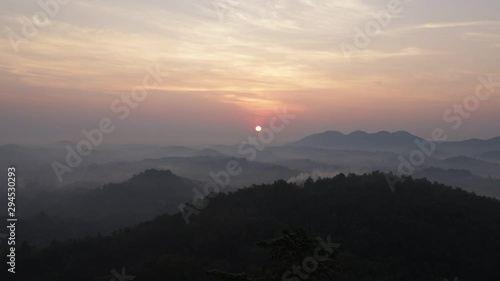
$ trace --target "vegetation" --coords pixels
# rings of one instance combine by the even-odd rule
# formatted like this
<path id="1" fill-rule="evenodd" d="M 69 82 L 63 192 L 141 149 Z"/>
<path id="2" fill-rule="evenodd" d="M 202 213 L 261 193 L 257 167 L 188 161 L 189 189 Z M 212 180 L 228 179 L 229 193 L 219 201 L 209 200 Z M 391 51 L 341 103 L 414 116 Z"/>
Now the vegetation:
<path id="1" fill-rule="evenodd" d="M 111 235 L 55 243 L 44 249 L 35 249 L 26 244 L 18 254 L 18 266 L 28 269 L 20 271 L 23 280 L 71 281 L 108 280 L 113 278 L 112 269 L 119 273 L 124 267 L 128 275 L 135 276 L 134 281 L 147 280 L 282 280 L 282 274 L 293 264 L 299 265 L 305 256 L 309 256 L 314 244 L 308 236 L 327 238 L 342 245 L 337 253 L 310 276 L 308 280 L 375 281 L 434 281 L 452 280 L 457 275 L 460 280 L 483 281 L 500 280 L 498 266 L 500 259 L 500 202 L 422 179 L 406 178 L 396 185 L 395 193 L 391 191 L 382 172 L 357 176 L 341 174 L 333 178 L 310 180 L 301 185 L 278 181 L 273 184 L 253 186 L 230 194 L 220 194 L 198 215 L 191 217 L 191 223 L 186 225 L 180 214 L 160 216 L 151 221 L 115 232 Z M 290 275 L 288 280 L 299 281 L 305 279 Z M 298 228 L 304 229 L 291 232 L 282 231 Z"/>

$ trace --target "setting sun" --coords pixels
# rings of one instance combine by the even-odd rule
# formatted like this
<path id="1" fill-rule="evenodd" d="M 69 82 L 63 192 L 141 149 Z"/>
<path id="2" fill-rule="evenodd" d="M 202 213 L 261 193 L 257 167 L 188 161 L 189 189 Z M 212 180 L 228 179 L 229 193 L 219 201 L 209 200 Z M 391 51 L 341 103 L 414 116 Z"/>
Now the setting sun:
<path id="1" fill-rule="evenodd" d="M 256 126 L 255 129 L 258 133 L 259 132 L 262 130 L 262 127 L 260 126 Z"/>

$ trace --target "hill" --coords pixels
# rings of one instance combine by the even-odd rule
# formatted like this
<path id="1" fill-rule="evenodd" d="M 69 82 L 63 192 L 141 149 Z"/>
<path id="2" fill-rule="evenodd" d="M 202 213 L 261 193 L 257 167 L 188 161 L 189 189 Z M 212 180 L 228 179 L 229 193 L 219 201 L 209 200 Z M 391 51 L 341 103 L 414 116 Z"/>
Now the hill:
<path id="1" fill-rule="evenodd" d="M 342 245 L 338 258 L 339 271 L 334 280 L 349 281 L 386 281 L 407 280 L 422 281 L 451 279 L 457 276 L 462 280 L 488 281 L 500 279 L 498 268 L 500 251 L 500 202 L 424 180 L 407 177 L 403 182 L 396 184 L 396 192 L 390 192 L 384 175 L 379 172 L 360 176 L 341 174 L 333 178 L 306 181 L 303 185 L 290 184 L 284 181 L 242 189 L 230 194 L 221 194 L 211 200 L 210 204 L 197 215 L 191 217 L 191 223 L 186 225 L 180 214 L 160 216 L 151 221 L 105 236 L 56 243 L 42 251 L 25 246 L 19 254 L 19 264 L 31 269 L 22 277 L 24 281 L 93 280 L 112 280 L 112 270 L 120 273 L 122 268 L 137 281 L 174 280 L 212 280 L 204 273 L 212 268 L 230 272 L 244 272 L 253 277 L 269 262 L 268 254 L 256 246 L 257 242 L 279 237 L 284 230 L 302 227 L 313 236 L 324 237 L 331 236 L 331 240 Z"/>
<path id="2" fill-rule="evenodd" d="M 348 149 L 361 150 L 368 150 L 373 151 L 383 149 L 391 150 L 408 149 L 415 146 L 415 140 L 422 140 L 421 138 L 404 131 L 401 131 L 392 133 L 385 131 L 371 134 L 363 131 L 357 131 L 347 134 L 336 131 L 329 131 L 308 136 L 292 144 L 296 146 L 303 146 L 323 148 Z"/>
<path id="3" fill-rule="evenodd" d="M 150 220 L 161 214 L 178 212 L 178 205 L 183 202 L 191 200 L 193 196 L 193 188 L 199 188 L 203 183 L 174 175 L 171 171 L 147 170 L 123 182 L 107 184 L 95 189 L 71 191 L 65 190 L 59 190 L 41 191 L 32 197 L 22 197 L 19 201 L 19 209 L 23 211 L 24 227 L 20 229 L 20 239 L 24 239 L 29 241 L 40 240 L 48 242 L 53 239 L 70 238 L 101 232 L 109 232 L 127 226 Z M 34 231 L 39 235 L 33 235 Z"/>

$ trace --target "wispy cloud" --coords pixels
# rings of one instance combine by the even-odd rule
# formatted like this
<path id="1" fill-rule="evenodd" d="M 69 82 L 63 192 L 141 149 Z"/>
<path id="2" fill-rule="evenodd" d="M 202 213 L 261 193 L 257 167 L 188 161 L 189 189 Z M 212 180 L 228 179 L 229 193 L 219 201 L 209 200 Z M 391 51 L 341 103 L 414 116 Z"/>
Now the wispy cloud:
<path id="1" fill-rule="evenodd" d="M 15 95 L 24 96 L 31 92 L 48 97 L 51 90 L 97 101 L 96 96 L 103 94 L 122 94 L 138 83 L 146 66 L 156 62 L 163 65 L 168 76 L 155 93 L 162 101 L 187 99 L 191 105 L 199 97 L 211 102 L 210 106 L 260 115 L 271 107 L 285 105 L 310 112 L 317 119 L 333 117 L 337 120 L 353 120 L 352 114 L 370 109 L 387 115 L 387 105 L 394 107 L 415 105 L 417 100 L 453 103 L 478 74 L 493 71 L 498 64 L 500 16 L 496 13 L 499 1 L 479 0 L 469 5 L 452 5 L 430 0 L 413 1 L 367 48 L 355 54 L 352 63 L 348 63 L 338 47 L 341 42 L 352 40 L 356 36 L 355 28 L 364 28 L 374 15 L 387 7 L 388 1 L 338 0 L 295 0 L 273 1 L 279 5 L 270 5 L 271 0 L 251 0 L 227 1 L 235 4 L 220 17 L 213 0 L 180 1 L 176 0 L 121 1 L 73 0 L 37 36 L 21 46 L 22 52 L 15 54 L 5 33 L 8 29 L 22 35 L 23 18 L 29 18 L 38 7 L 36 1 L 0 1 L 0 30 L 5 35 L 0 37 L 0 80 L 8 90 L 0 92 L 4 108 L 15 102 Z M 415 106 L 424 111 L 430 110 L 423 103 Z M 163 107 L 148 112 L 161 115 Z"/>
<path id="2" fill-rule="evenodd" d="M 439 22 L 419 24 L 396 28 L 384 32 L 384 36 L 397 36 L 412 31 L 421 31 L 429 30 L 448 29 L 465 28 L 476 27 L 482 27 L 486 26 L 495 27 L 500 27 L 500 21 L 468 21 L 464 22 Z"/>

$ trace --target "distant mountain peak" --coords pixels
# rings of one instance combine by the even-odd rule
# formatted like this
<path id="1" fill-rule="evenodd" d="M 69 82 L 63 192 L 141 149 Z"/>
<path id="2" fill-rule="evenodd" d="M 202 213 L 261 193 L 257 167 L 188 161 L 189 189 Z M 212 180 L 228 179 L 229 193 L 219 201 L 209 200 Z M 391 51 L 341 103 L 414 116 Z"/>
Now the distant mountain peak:
<path id="1" fill-rule="evenodd" d="M 130 180 L 131 181 L 141 180 L 145 178 L 158 177 L 170 177 L 168 178 L 179 177 L 173 173 L 169 170 L 149 169 L 146 170 L 133 176 Z"/>
<path id="2" fill-rule="evenodd" d="M 500 143 L 500 135 L 499 137 L 495 137 L 488 140 L 488 141 L 498 143 Z"/>
<path id="3" fill-rule="evenodd" d="M 4 144 L 6 145 L 1 145 L 0 148 L 7 149 L 13 149 L 11 150 L 15 149 L 18 150 L 23 149 L 23 147 L 19 145 L 15 144 Z"/>
<path id="4" fill-rule="evenodd" d="M 343 133 L 339 131 L 329 130 L 330 131 L 326 131 L 322 133 L 313 134 L 316 135 L 328 135 L 333 136 L 331 135 L 340 136 L 345 136 L 345 134 L 343 134 Z"/>
<path id="5" fill-rule="evenodd" d="M 406 131 L 403 131 L 399 130 L 401 131 L 397 131 L 391 134 L 398 135 L 402 135 L 411 136 L 415 136 L 410 133 Z"/>
<path id="6" fill-rule="evenodd" d="M 369 133 L 361 130 L 357 130 L 346 135 L 337 131 L 328 131 L 308 136 L 299 141 L 294 143 L 294 145 L 326 148 L 353 149 L 370 150 L 379 149 L 385 147 L 393 148 L 408 147 L 414 145 L 414 141 L 420 138 L 405 131 L 390 132 L 386 131 L 382 131 L 375 133 Z"/>
<path id="7" fill-rule="evenodd" d="M 349 133 L 348 136 L 363 136 L 370 135 L 367 132 L 359 130 L 356 130 L 356 131 Z"/>

